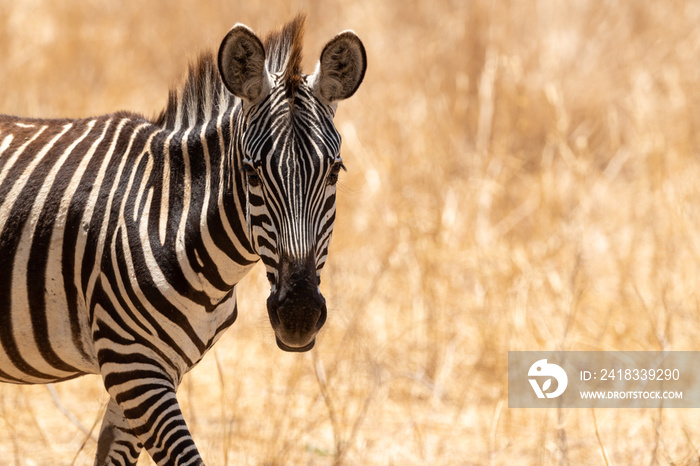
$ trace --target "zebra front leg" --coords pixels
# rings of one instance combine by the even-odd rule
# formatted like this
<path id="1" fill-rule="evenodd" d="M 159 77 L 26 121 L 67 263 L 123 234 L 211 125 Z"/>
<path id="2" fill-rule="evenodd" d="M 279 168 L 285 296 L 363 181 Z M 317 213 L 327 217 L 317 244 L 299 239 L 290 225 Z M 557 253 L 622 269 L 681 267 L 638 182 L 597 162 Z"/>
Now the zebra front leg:
<path id="1" fill-rule="evenodd" d="M 137 442 L 131 442 L 131 447 L 145 448 L 156 464 L 171 466 L 204 465 L 188 429 L 176 398 L 175 388 L 166 375 L 156 370 L 129 370 L 125 367 L 123 371 L 117 369 L 105 377 L 105 382 L 117 410 L 122 413 L 122 421 L 109 419 L 110 424 L 122 422 L 122 425 L 128 425 L 130 429 L 111 429 L 107 425 L 104 443 L 110 442 L 108 461 L 120 447 L 120 441 L 129 441 L 124 437 L 112 440 L 109 432 L 124 432 L 130 434 Z M 101 433 L 98 449 L 98 461 L 102 453 L 103 433 Z M 122 383 L 114 384 L 116 378 Z"/>
<path id="2" fill-rule="evenodd" d="M 134 435 L 130 426 L 126 420 L 121 409 L 113 398 L 111 398 L 104 416 L 98 442 L 95 466 L 112 465 L 136 465 L 140 453 L 142 449 L 142 445 L 138 438 Z"/>

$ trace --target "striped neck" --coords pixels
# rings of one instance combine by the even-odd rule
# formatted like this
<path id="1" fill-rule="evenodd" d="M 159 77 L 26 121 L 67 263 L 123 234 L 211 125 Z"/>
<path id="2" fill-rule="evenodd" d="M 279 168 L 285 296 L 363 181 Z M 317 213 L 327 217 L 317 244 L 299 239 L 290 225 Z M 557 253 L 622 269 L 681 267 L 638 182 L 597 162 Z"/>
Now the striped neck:
<path id="1" fill-rule="evenodd" d="M 212 55 L 206 52 L 190 68 L 185 82 L 180 88 L 171 90 L 167 106 L 153 123 L 161 127 L 163 136 L 164 192 L 161 198 L 163 204 L 170 202 L 175 205 L 161 205 L 161 213 L 171 209 L 174 214 L 161 217 L 158 234 L 160 244 L 165 246 L 166 232 L 177 232 L 173 246 L 177 249 L 178 261 L 190 286 L 198 293 L 204 292 L 214 303 L 238 282 L 258 259 L 251 246 L 246 218 L 247 202 L 244 176 L 241 169 L 241 142 L 243 126 L 243 114 L 240 100 L 231 95 L 224 87 Z M 180 195 L 168 195 L 167 182 L 182 184 L 173 190 Z M 168 225 L 170 221 L 180 223 Z"/>
<path id="2" fill-rule="evenodd" d="M 227 108 L 214 119 L 188 128 L 170 133 L 170 154 L 175 156 L 171 162 L 179 165 L 183 178 L 182 214 L 178 218 L 176 246 L 180 265 L 185 269 L 189 263 L 193 273 L 198 276 L 204 292 L 215 302 L 226 294 L 245 274 L 258 259 L 251 246 L 246 218 L 247 206 L 245 183 L 240 165 L 241 109 L 238 104 Z"/>

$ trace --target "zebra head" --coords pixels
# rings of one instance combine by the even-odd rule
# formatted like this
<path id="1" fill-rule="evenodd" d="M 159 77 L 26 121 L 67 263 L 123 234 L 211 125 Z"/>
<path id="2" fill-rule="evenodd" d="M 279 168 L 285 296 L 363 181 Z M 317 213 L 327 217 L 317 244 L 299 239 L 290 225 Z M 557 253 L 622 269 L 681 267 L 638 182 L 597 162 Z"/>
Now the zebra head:
<path id="1" fill-rule="evenodd" d="M 313 347 L 316 335 L 326 320 L 326 304 L 319 287 L 321 270 L 325 263 L 335 217 L 336 182 L 340 171 L 344 168 L 340 154 L 340 136 L 332 123 L 337 102 L 351 96 L 362 82 L 366 67 L 366 55 L 361 40 L 351 31 L 341 32 L 324 47 L 314 74 L 301 75 L 301 44 L 304 18 L 300 16 L 278 33 L 271 34 L 263 43 L 248 27 L 239 24 L 233 27 L 222 42 L 218 56 L 219 71 L 228 90 L 241 99 L 243 108 L 243 131 L 240 147 L 240 168 L 244 174 L 246 190 L 248 235 L 255 250 L 265 264 L 271 287 L 267 308 L 278 346 L 285 351 L 307 351 Z"/>

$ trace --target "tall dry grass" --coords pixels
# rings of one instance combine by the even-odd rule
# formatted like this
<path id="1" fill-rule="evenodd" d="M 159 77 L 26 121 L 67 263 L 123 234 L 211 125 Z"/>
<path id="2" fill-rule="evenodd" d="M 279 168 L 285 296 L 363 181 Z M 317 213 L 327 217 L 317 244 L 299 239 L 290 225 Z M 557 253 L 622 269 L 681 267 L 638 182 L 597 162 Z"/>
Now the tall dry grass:
<path id="1" fill-rule="evenodd" d="M 273 2 L 1 1 L 0 6 L 0 112 L 36 116 L 83 116 L 127 109 L 153 115 L 165 104 L 168 87 L 177 82 L 198 49 L 215 48 L 231 24 L 241 21 L 260 31 L 275 27 L 303 8 L 308 14 L 305 61 L 310 72 L 324 42 L 344 28 L 355 28 L 367 47 L 370 68 L 357 95 L 340 106 L 336 122 L 344 138 L 344 158 L 349 169 L 341 181 L 336 229 L 323 286 L 331 314 L 313 353 L 289 355 L 276 350 L 264 309 L 267 287 L 261 269 L 255 269 L 240 288 L 240 319 L 182 385 L 179 396 L 195 439 L 208 464 L 445 464 L 699 464 L 700 420 L 694 410 L 519 410 L 507 408 L 507 350 L 699 350 L 700 220 L 700 3 L 692 1 L 617 2 L 348 0 Z M 46 387 L 0 386 L 0 459 L 15 464 L 91 464 L 96 444 L 59 411 Z M 107 399 L 97 377 L 88 377 L 55 386 L 62 404 L 90 429 Z"/>

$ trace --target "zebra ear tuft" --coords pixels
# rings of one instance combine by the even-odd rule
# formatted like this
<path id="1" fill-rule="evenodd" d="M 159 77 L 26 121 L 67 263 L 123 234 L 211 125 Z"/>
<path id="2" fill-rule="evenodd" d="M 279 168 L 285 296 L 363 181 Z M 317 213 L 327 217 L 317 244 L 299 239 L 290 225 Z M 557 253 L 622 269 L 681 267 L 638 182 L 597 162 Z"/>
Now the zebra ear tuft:
<path id="1" fill-rule="evenodd" d="M 354 94 L 364 78 L 367 62 L 365 49 L 359 37 L 352 31 L 348 30 L 340 33 L 328 43 L 324 48 L 312 79 L 312 86 L 317 96 L 330 102 L 346 99 Z"/>
<path id="2" fill-rule="evenodd" d="M 218 66 L 223 83 L 231 93 L 250 103 L 255 103 L 270 91 L 270 85 L 265 63 L 265 51 L 262 43 L 252 30 L 239 22 L 230 30 L 222 41 L 218 54 Z"/>

